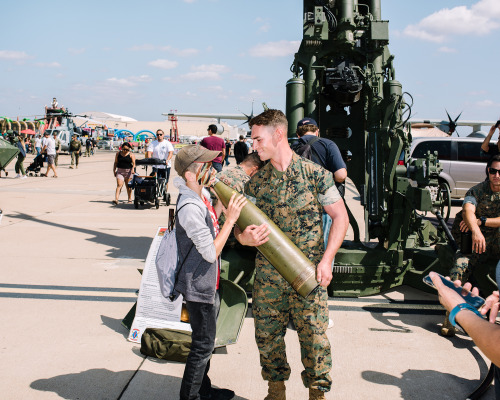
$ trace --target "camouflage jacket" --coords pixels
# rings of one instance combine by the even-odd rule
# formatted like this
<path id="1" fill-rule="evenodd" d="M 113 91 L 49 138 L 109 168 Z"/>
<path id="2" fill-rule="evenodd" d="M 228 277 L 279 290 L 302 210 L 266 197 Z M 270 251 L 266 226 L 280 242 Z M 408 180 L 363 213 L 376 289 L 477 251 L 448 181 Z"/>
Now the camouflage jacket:
<path id="1" fill-rule="evenodd" d="M 317 264 L 321 259 L 323 244 L 322 216 L 323 206 L 332 204 L 341 199 L 340 195 L 336 187 L 332 173 L 311 161 L 303 158 L 294 153 L 290 164 L 284 172 L 277 171 L 270 162 L 253 176 L 245 186 L 245 195 L 256 199 L 256 204 L 299 248 L 307 256 Z"/>
<path id="2" fill-rule="evenodd" d="M 250 176 L 247 175 L 241 166 L 237 166 L 230 169 L 225 169 L 224 171 L 220 172 L 215 176 L 224 183 L 235 190 L 240 193 L 244 193 L 244 187 L 246 183 L 250 180 Z"/>
<path id="3" fill-rule="evenodd" d="M 489 181 L 484 181 L 469 189 L 466 194 L 464 200 L 464 205 L 467 203 L 471 203 L 476 207 L 475 214 L 477 218 L 481 217 L 492 218 L 500 217 L 500 192 L 493 192 L 490 187 Z M 460 232 L 459 225 L 463 218 L 461 209 L 456 215 L 452 230 L 455 240 L 460 240 Z M 496 233 L 500 232 L 500 228 L 494 228 L 481 226 L 480 228 L 482 233 L 486 236 L 490 236 Z"/>

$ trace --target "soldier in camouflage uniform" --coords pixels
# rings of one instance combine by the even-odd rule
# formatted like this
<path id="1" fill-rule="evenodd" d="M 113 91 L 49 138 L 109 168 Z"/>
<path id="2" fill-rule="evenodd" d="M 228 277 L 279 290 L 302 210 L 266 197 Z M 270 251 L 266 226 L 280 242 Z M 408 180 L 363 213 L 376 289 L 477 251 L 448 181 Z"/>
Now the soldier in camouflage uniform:
<path id="1" fill-rule="evenodd" d="M 324 393 L 330 391 L 332 381 L 329 373 L 332 365 L 330 344 L 326 334 L 328 323 L 327 287 L 332 277 L 332 261 L 345 236 L 348 225 L 348 219 L 344 204 L 336 187 L 332 174 L 318 165 L 293 153 L 287 142 L 287 120 L 283 113 L 277 110 L 267 110 L 250 121 L 254 146 L 262 160 L 271 160 L 245 185 L 245 193 L 250 199 L 254 198 L 258 207 L 293 241 L 306 256 L 317 264 L 317 278 L 320 288 L 306 299 L 299 295 L 261 254 L 257 256 L 252 308 L 255 321 L 255 336 L 259 350 L 263 378 L 269 382 L 269 391 L 266 399 L 285 399 L 285 381 L 290 377 L 290 367 L 287 363 L 284 338 L 290 316 L 295 326 L 299 337 L 304 370 L 301 375 L 304 385 L 309 388 L 309 399 L 324 399 Z M 260 231 L 261 227 L 249 226 L 241 233 L 235 226 L 235 235 L 242 244 L 249 244 L 253 235 L 257 241 L 265 234 Z M 323 249 L 322 213 L 323 209 L 331 216 L 334 222 L 324 254 Z"/>
<path id="2" fill-rule="evenodd" d="M 465 283 L 469 278 L 475 266 L 500 259 L 500 172 L 494 172 L 500 170 L 500 156 L 496 155 L 488 162 L 486 170 L 487 179 L 471 188 L 466 194 L 463 204 L 463 210 L 457 213 L 452 229 L 452 234 L 457 243 L 461 242 L 461 233 L 472 231 L 473 253 L 468 255 L 457 252 L 454 258 L 454 262 L 449 274 L 452 281 L 459 280 Z M 442 336 L 451 336 L 455 335 L 455 330 L 446 318 L 441 330 Z"/>

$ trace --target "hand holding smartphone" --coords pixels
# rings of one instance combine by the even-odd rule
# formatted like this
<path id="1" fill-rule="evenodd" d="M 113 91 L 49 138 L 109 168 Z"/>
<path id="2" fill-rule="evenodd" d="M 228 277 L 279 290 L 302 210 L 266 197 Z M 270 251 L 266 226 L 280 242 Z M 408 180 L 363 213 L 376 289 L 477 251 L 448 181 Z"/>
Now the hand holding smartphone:
<path id="1" fill-rule="evenodd" d="M 453 282 L 447 279 L 441 275 L 437 274 L 445 286 L 452 289 L 462 297 L 464 301 L 472 306 L 477 309 L 478 309 L 484 305 L 485 301 L 482 297 L 474 295 L 469 291 L 461 286 L 455 286 Z M 436 289 L 429 275 L 428 275 L 423 278 L 423 282 L 429 286 Z"/>

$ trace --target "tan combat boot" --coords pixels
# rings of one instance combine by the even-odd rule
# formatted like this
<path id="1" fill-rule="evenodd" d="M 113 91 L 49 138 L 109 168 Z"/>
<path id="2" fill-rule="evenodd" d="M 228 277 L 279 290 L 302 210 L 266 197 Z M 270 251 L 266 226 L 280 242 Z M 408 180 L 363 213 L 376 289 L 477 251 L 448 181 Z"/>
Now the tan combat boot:
<path id="1" fill-rule="evenodd" d="M 265 398 L 264 400 L 286 400 L 286 389 L 284 381 L 279 381 L 273 382 L 269 381 L 268 384 L 268 394 Z"/>
<path id="2" fill-rule="evenodd" d="M 325 400 L 325 392 L 322 391 L 318 389 L 315 389 L 309 388 L 309 400 Z"/>
<path id="3" fill-rule="evenodd" d="M 450 323 L 449 318 L 449 312 L 446 312 L 445 320 L 444 321 L 440 331 L 441 335 L 447 337 L 451 337 L 455 336 L 456 331 L 452 324 Z"/>

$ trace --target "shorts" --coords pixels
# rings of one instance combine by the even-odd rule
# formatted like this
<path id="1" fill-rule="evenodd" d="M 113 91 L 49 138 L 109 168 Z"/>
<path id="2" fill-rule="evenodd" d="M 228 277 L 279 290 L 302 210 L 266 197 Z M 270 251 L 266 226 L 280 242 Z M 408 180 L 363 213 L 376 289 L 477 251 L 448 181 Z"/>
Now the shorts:
<path id="1" fill-rule="evenodd" d="M 50 165 L 54 165 L 55 163 L 55 159 L 56 155 L 47 155 L 47 163 Z"/>
<path id="2" fill-rule="evenodd" d="M 132 169 L 129 169 L 117 168 L 116 173 L 116 178 L 120 180 L 127 181 L 131 179 L 132 171 Z"/>

